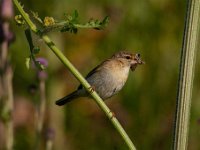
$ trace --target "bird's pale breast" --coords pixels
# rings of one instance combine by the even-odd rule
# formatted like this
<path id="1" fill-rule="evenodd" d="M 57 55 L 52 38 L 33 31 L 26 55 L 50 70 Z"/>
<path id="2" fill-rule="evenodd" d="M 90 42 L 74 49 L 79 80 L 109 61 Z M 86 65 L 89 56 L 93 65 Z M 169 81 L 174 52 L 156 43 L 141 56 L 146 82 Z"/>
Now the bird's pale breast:
<path id="1" fill-rule="evenodd" d="M 95 73 L 93 74 L 87 79 L 90 84 L 95 88 L 95 90 L 99 95 L 102 99 L 106 99 L 112 96 L 122 89 L 127 79 L 129 71 L 129 67 L 124 65 L 117 61 L 108 61 L 108 62 L 98 69 L 98 73 Z"/>

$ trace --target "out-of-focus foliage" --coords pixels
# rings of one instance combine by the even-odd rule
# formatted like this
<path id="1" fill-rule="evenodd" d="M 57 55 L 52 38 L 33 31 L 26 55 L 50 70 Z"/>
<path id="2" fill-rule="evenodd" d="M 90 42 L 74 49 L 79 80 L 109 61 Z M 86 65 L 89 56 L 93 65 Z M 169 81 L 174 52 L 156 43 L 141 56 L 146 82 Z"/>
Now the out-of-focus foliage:
<path id="1" fill-rule="evenodd" d="M 134 73 L 130 73 L 129 79 L 123 90 L 117 95 L 106 102 L 117 116 L 138 149 L 147 150 L 167 150 L 171 148 L 172 140 L 174 115 L 175 111 L 180 53 L 183 32 L 186 1 L 155 0 L 145 1 L 126 1 L 118 0 L 114 1 L 76 0 L 70 1 L 61 0 L 57 1 L 53 0 L 48 1 L 40 0 L 21 1 L 27 9 L 37 12 L 41 17 L 52 16 L 56 18 L 63 17 L 62 14 L 78 9 L 80 20 L 84 21 L 93 18 L 103 19 L 107 14 L 110 18 L 110 22 L 105 30 L 101 31 L 93 30 L 82 30 L 76 35 L 68 33 L 52 33 L 50 35 L 53 40 L 63 51 L 63 52 L 84 75 L 101 61 L 109 57 L 116 51 L 124 49 L 134 52 L 139 52 L 147 64 L 138 67 Z M 113 128 L 113 127 L 95 103 L 91 100 L 78 100 L 71 103 L 64 107 L 59 107 L 54 105 L 55 100 L 64 96 L 74 90 L 79 84 L 76 80 L 48 48 L 44 45 L 40 39 L 34 38 L 35 45 L 40 47 L 40 56 L 46 57 L 49 61 L 49 65 L 48 69 L 49 77 L 47 83 L 47 95 L 49 100 L 50 126 L 55 129 L 54 149 L 64 149 L 77 150 L 81 149 L 96 150 L 104 149 L 108 150 L 112 149 L 123 150 L 127 149 L 120 137 Z M 15 113 L 14 117 L 16 133 L 15 149 L 30 149 L 34 144 L 34 134 L 33 130 L 35 126 L 34 113 L 38 98 L 37 93 L 37 82 L 34 71 L 26 69 L 25 59 L 29 54 L 29 48 L 23 31 L 13 23 L 14 31 L 16 35 L 16 42 L 11 46 L 13 67 L 15 68 L 14 77 Z M 189 144 L 189 149 L 200 149 L 199 138 L 200 134 L 199 130 L 200 126 L 199 95 L 199 75 L 200 71 L 198 67 L 195 76 L 194 88 L 192 104 L 192 117 L 190 129 Z M 197 66 L 200 63 L 197 58 Z M 36 86 L 36 93 L 30 91 L 34 91 Z"/>

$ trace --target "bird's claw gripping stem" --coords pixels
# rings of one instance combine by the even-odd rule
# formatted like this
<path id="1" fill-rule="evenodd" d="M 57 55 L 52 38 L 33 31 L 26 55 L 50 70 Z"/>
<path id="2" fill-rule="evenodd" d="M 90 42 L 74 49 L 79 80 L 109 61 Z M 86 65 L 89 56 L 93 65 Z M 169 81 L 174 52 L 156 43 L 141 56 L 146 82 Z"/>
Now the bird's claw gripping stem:
<path id="1" fill-rule="evenodd" d="M 88 89 L 90 93 L 90 94 L 94 92 L 95 91 L 95 87 L 93 86 L 89 87 Z"/>

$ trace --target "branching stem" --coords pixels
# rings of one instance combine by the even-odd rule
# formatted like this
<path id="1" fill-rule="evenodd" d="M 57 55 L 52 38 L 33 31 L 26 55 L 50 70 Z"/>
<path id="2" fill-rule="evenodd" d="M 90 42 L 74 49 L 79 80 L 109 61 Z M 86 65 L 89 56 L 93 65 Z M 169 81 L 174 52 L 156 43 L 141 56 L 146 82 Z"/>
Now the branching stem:
<path id="1" fill-rule="evenodd" d="M 109 119 L 113 125 L 122 137 L 125 142 L 129 148 L 129 149 L 134 150 L 136 149 L 129 137 L 119 122 L 113 114 L 114 113 L 110 113 L 111 111 L 103 101 L 94 90 L 91 94 L 89 90 L 91 86 L 89 84 L 85 79 L 78 71 L 73 65 L 63 54 L 50 39 L 47 35 L 44 34 L 40 36 L 48 46 L 58 58 L 71 72 L 80 82 L 91 95 L 94 99 L 101 109 L 106 115 Z M 24 11 L 22 7 L 17 0 L 13 0 L 14 2 L 14 3 L 28 25 L 29 27 L 30 25 L 30 29 L 37 34 L 37 28 L 33 23 L 28 16 Z"/>

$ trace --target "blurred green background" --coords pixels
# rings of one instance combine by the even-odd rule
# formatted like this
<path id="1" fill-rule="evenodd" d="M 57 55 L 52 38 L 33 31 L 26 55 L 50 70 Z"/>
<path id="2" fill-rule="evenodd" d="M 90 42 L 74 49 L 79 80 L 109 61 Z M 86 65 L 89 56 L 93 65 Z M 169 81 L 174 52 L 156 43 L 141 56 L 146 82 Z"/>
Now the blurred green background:
<path id="1" fill-rule="evenodd" d="M 128 50 L 134 53 L 140 53 L 146 64 L 138 67 L 134 73 L 131 72 L 128 81 L 123 89 L 120 93 L 108 100 L 106 102 L 119 120 L 139 150 L 171 150 L 172 142 L 173 128 L 178 78 L 180 55 L 184 26 L 184 20 L 186 8 L 186 1 L 172 0 L 127 1 L 119 0 L 112 1 L 104 0 L 100 1 L 94 0 L 58 0 L 60 1 L 52 0 L 47 1 L 41 0 L 20 0 L 27 10 L 32 10 L 39 13 L 39 17 L 52 16 L 59 20 L 63 18 L 63 13 L 71 13 L 76 9 L 79 13 L 80 21 L 85 22 L 91 18 L 102 19 L 108 15 L 111 19 L 105 30 L 99 31 L 90 29 L 80 30 L 76 35 L 68 33 L 51 33 L 50 37 L 82 74 L 86 75 L 89 71 L 103 60 L 109 57 L 115 52 L 121 50 Z M 126 145 L 100 109 L 92 99 L 77 100 L 63 107 L 59 107 L 54 104 L 55 100 L 60 98 L 76 89 L 79 83 L 56 57 L 44 44 L 40 39 L 34 38 L 34 43 L 41 47 L 41 52 L 38 56 L 46 58 L 49 63 L 47 84 L 48 111 L 45 121 L 53 137 L 54 141 L 53 146 L 55 150 L 67 149 L 74 150 L 80 150 L 84 149 L 91 150 L 123 150 L 127 149 Z M 14 115 L 15 127 L 15 150 L 30 149 L 34 146 L 35 135 L 34 130 L 36 122 L 34 114 L 38 107 L 38 94 L 37 90 L 38 84 L 34 70 L 27 70 L 25 64 L 25 60 L 29 55 L 28 45 L 22 28 L 17 27 L 13 22 L 13 30 L 16 36 L 16 42 L 10 46 L 11 59 L 14 67 L 14 81 L 15 111 Z M 199 78 L 200 69 L 196 67 L 195 79 L 194 83 L 192 105 L 189 141 L 188 149 L 193 150 L 200 149 L 200 145 L 199 141 L 200 135 L 200 103 L 199 99 L 200 95 L 200 76 Z M 29 88 L 36 85 L 36 92 L 32 95 Z M 199 66 L 200 62 L 198 53 L 196 66 Z M 45 148 L 43 143 L 41 149 Z"/>

